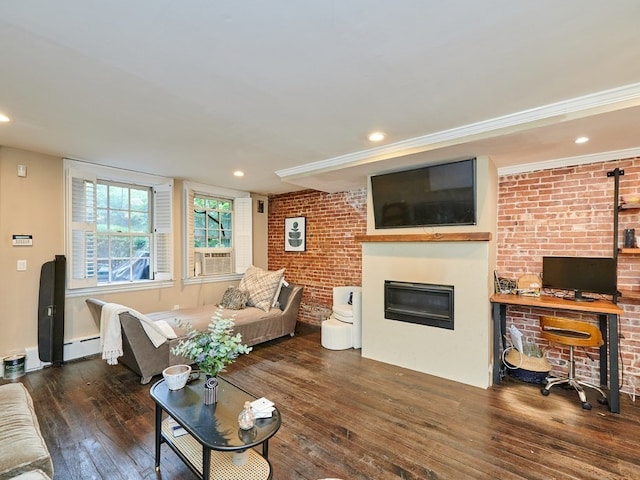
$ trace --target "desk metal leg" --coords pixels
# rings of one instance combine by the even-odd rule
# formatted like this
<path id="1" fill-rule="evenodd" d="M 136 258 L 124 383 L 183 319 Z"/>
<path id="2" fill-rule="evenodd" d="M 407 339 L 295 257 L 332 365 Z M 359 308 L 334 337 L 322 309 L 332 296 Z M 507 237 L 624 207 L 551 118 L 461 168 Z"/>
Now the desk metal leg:
<path id="1" fill-rule="evenodd" d="M 609 366 L 608 359 L 609 351 L 608 347 L 609 343 L 608 321 L 608 317 L 604 314 L 598 315 L 599 323 L 599 328 L 604 342 L 600 349 L 600 386 L 608 387 L 608 364 Z"/>
<path id="2" fill-rule="evenodd" d="M 493 384 L 496 385 L 500 383 L 502 378 L 502 340 L 506 331 L 506 314 L 507 306 L 504 304 L 492 303 L 493 335 Z"/>
<path id="3" fill-rule="evenodd" d="M 610 390 L 609 407 L 611 412 L 616 413 L 620 413 L 619 396 L 619 355 L 618 346 L 619 342 L 618 321 L 618 315 L 614 314 L 608 314 L 608 331 L 609 373 Z"/>

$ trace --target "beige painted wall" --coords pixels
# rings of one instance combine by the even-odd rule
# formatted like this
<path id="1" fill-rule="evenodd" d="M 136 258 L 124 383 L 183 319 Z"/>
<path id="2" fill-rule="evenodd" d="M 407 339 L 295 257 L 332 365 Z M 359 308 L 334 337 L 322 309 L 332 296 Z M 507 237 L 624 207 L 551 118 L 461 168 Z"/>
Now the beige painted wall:
<path id="1" fill-rule="evenodd" d="M 0 322 L 1 326 L 0 343 L 0 358 L 14 350 L 23 351 L 26 347 L 37 345 L 37 316 L 40 269 L 42 264 L 53 259 L 56 254 L 63 254 L 63 217 L 62 162 L 55 157 L 2 147 L 0 151 L 0 242 Z M 33 247 L 12 247 L 12 234 L 33 234 Z M 27 165 L 27 177 L 17 177 L 18 164 Z M 17 272 L 17 260 L 27 260 L 27 271 Z"/>
<path id="2" fill-rule="evenodd" d="M 0 268 L 2 272 L 0 279 L 0 323 L 2 327 L 0 338 L 0 358 L 14 351 L 23 351 L 37 346 L 37 310 L 40 270 L 42 263 L 54 259 L 55 254 L 64 254 L 64 192 L 63 159 L 5 147 L 0 147 Z M 195 306 L 219 301 L 228 285 L 237 285 L 237 281 L 206 283 L 184 286 L 180 280 L 182 243 L 181 232 L 182 182 L 178 179 L 174 183 L 174 282 L 172 287 L 131 292 L 91 295 L 108 301 L 129 305 L 141 312 L 167 310 L 176 305 L 183 307 Z M 65 306 L 65 342 L 97 335 L 99 330 L 91 318 L 84 302 L 88 295 L 78 296 L 68 291 Z M 255 264 L 266 267 L 267 205 L 265 197 L 265 214 L 261 216 L 254 213 L 253 227 Z M 11 247 L 11 234 L 33 234 L 34 247 Z M 27 259 L 28 266 L 27 272 L 16 272 L 17 259 Z M 27 178 L 17 177 L 17 164 L 27 165 Z"/>
<path id="3" fill-rule="evenodd" d="M 493 291 L 493 272 L 496 260 L 495 251 L 497 188 L 497 170 L 488 157 L 478 158 L 477 173 L 478 225 L 474 226 L 383 230 L 384 234 L 436 233 L 468 231 L 492 233 L 491 242 L 392 242 L 363 244 L 362 276 L 363 297 L 362 356 L 468 384 L 485 388 L 491 384 L 492 324 L 488 299 Z M 454 331 L 384 319 L 384 280 L 451 285 L 455 286 Z M 373 228 L 373 219 L 369 208 L 368 233 L 381 233 Z"/>

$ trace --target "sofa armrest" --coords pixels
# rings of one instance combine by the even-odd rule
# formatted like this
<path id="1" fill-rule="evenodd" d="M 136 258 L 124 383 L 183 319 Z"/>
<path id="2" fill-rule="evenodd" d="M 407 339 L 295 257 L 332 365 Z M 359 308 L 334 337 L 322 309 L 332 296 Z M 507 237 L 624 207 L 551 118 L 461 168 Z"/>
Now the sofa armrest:
<path id="1" fill-rule="evenodd" d="M 101 322 L 101 314 L 102 308 L 107 302 L 98 299 L 92 298 L 87 298 L 85 301 L 93 319 L 96 325 L 100 330 Z"/>
<path id="2" fill-rule="evenodd" d="M 290 284 L 287 286 L 283 286 L 279 296 L 279 300 L 283 313 L 283 334 L 287 334 L 294 335 L 299 309 L 301 303 L 303 291 L 303 286 L 301 285 Z"/>
<path id="3" fill-rule="evenodd" d="M 153 376 L 159 374 L 168 366 L 169 358 L 169 342 L 165 342 L 156 349 L 144 330 L 139 319 L 127 312 L 123 312 L 119 316 L 122 332 L 122 338 L 123 356 L 117 360 L 141 376 L 141 383 L 145 384 L 149 382 Z M 107 303 L 99 299 L 87 298 L 86 303 L 96 324 L 100 327 L 102 307 Z"/>
<path id="4" fill-rule="evenodd" d="M 0 385 L 0 479 L 7 479 L 15 477 L 33 470 L 40 470 L 46 473 L 49 477 L 53 477 L 53 464 L 48 449 L 41 432 L 31 396 L 23 384 L 18 382 Z"/>

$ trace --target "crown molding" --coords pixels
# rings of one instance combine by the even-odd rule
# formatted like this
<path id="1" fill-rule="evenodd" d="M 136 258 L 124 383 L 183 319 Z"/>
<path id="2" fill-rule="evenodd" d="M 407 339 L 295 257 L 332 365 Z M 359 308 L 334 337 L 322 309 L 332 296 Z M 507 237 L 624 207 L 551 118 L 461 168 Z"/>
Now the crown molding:
<path id="1" fill-rule="evenodd" d="M 529 173 L 535 171 L 573 166 L 631 158 L 640 157 L 640 147 L 604 152 L 586 155 L 562 158 L 513 166 L 498 168 L 497 172 L 499 176 L 511 175 L 522 173 Z"/>
<path id="2" fill-rule="evenodd" d="M 347 167 L 357 166 L 406 155 L 511 133 L 597 114 L 640 105 L 640 82 L 522 111 L 414 138 L 391 144 L 280 170 L 275 172 L 281 179 L 311 175 Z"/>

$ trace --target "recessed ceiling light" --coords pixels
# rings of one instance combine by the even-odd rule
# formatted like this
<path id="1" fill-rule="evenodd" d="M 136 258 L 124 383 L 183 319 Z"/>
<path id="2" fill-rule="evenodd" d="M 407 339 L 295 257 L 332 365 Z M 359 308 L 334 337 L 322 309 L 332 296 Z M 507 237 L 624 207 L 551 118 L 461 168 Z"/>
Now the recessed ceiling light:
<path id="1" fill-rule="evenodd" d="M 373 142 L 378 142 L 384 139 L 385 137 L 384 133 L 380 132 L 374 132 L 370 134 L 369 133 L 368 139 Z"/>
<path id="2" fill-rule="evenodd" d="M 576 138 L 575 141 L 576 144 L 581 144 L 585 143 L 589 141 L 589 137 L 583 136 Z"/>
<path id="3" fill-rule="evenodd" d="M 0 122 L 9 122 L 10 120 L 11 119 L 7 116 L 1 113 L 0 114 Z"/>
<path id="4" fill-rule="evenodd" d="M 233 175 L 237 177 L 242 177 L 246 174 L 242 171 L 238 170 L 233 172 Z"/>

